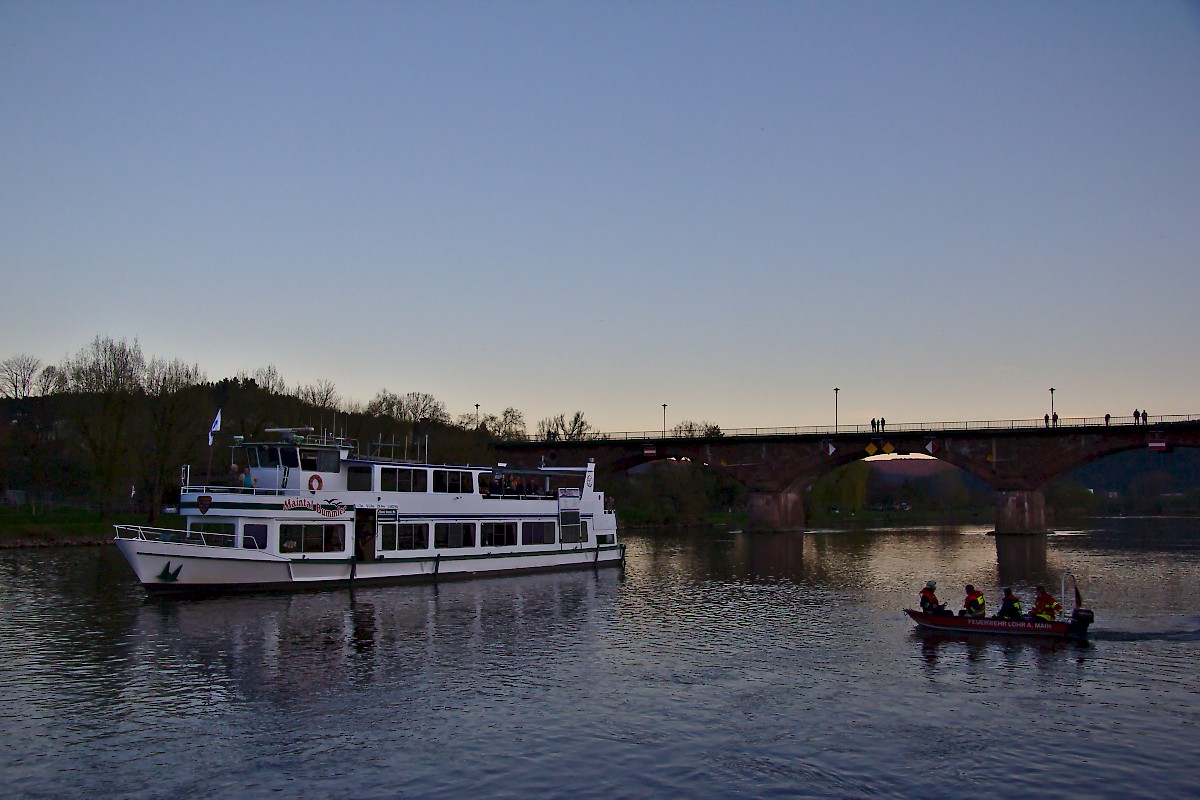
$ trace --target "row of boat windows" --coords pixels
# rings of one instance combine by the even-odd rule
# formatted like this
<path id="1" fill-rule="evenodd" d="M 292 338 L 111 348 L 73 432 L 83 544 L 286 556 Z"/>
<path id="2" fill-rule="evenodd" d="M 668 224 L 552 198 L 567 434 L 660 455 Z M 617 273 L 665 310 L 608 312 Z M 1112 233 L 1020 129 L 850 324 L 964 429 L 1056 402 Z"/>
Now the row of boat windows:
<path id="1" fill-rule="evenodd" d="M 555 540 L 555 526 L 553 522 L 533 521 L 509 522 L 478 522 L 478 541 L 480 547 L 505 547 L 521 545 L 553 544 Z M 423 550 L 429 548 L 429 524 L 423 523 L 380 523 L 379 530 L 381 551 Z M 468 548 L 476 546 L 476 523 L 472 522 L 434 523 L 434 549 Z M 586 522 L 581 533 L 586 539 Z"/>
<path id="2" fill-rule="evenodd" d="M 259 445 L 245 447 L 247 464 L 255 468 L 273 468 L 282 466 L 316 472 L 337 473 L 340 469 L 340 454 L 336 450 Z"/>
<path id="3" fill-rule="evenodd" d="M 430 482 L 434 493 L 475 494 L 473 483 L 478 475 L 478 493 L 485 496 L 512 495 L 531 497 L 553 495 L 548 487 L 537 485 L 536 481 L 509 477 L 502 479 L 489 473 L 475 473 L 463 470 L 381 467 L 379 471 L 379 491 L 424 493 L 430 491 Z M 373 484 L 373 468 L 365 465 L 348 466 L 347 477 L 347 491 L 375 491 Z"/>
<path id="4" fill-rule="evenodd" d="M 464 522 L 433 523 L 433 549 L 452 549 L 480 547 L 507 547 L 521 545 L 555 544 L 555 523 L 547 521 Z M 345 551 L 345 523 L 305 523 L 301 524 L 279 524 L 280 551 L 284 553 L 340 553 Z M 380 523 L 378 527 L 379 549 L 384 552 L 429 549 L 430 524 L 426 522 L 412 523 Z M 193 524 L 190 531 L 208 534 L 207 543 L 220 546 L 233 546 L 235 527 L 233 523 L 206 522 Z M 243 548 L 265 549 L 267 545 L 267 525 L 247 523 L 243 527 Z M 563 525 L 563 542 L 587 541 L 587 522 L 580 520 L 576 525 Z"/>

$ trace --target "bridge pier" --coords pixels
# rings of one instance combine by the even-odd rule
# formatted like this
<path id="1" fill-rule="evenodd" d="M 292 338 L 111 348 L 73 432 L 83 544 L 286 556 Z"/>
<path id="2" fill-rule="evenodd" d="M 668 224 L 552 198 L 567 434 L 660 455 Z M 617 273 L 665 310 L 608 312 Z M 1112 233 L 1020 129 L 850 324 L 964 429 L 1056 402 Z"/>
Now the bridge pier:
<path id="1" fill-rule="evenodd" d="M 1045 508 L 1045 495 L 1039 490 L 1009 490 L 997 492 L 995 530 L 997 535 L 1014 534 L 1038 534 L 1047 532 Z"/>
<path id="2" fill-rule="evenodd" d="M 787 531 L 804 531 L 804 516 L 803 493 L 796 491 L 773 492 L 751 491 L 749 497 L 749 529 L 756 530 Z"/>

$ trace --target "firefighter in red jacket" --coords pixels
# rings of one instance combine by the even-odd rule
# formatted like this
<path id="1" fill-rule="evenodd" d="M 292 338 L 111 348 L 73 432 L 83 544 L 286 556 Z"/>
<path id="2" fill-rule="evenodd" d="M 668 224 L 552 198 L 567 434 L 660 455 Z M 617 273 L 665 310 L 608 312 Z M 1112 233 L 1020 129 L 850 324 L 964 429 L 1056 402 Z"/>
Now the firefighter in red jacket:
<path id="1" fill-rule="evenodd" d="M 921 611 L 928 614 L 940 615 L 949 614 L 945 610 L 945 604 L 939 602 L 935 593 L 936 585 L 936 581 L 930 580 L 920 592 L 920 603 Z"/>
<path id="2" fill-rule="evenodd" d="M 1062 607 L 1055 597 L 1046 591 L 1044 586 L 1038 585 L 1036 589 L 1035 603 L 1030 615 L 1032 620 L 1049 622 L 1055 620 L 1062 612 Z"/>
<path id="3" fill-rule="evenodd" d="M 975 589 L 973 585 L 968 584 L 965 588 L 966 592 L 963 608 L 959 613 L 960 616 L 971 618 L 984 618 L 986 615 L 986 602 L 983 593 Z"/>

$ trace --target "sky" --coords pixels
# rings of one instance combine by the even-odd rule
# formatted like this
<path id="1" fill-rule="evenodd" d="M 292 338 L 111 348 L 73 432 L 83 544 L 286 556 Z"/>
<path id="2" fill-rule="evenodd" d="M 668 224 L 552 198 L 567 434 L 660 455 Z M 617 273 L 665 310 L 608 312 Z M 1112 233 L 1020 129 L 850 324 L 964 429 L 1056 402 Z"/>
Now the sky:
<path id="1" fill-rule="evenodd" d="M 846 423 L 1037 419 L 1049 410 L 1049 386 L 1060 415 L 1200 414 L 1200 2 L 1179 2 L 73 2 L 0 2 L 0 357 L 27 353 L 56 364 L 98 335 L 138 341 L 147 354 L 197 363 L 212 380 L 274 364 L 290 386 L 332 380 L 344 398 L 366 403 L 380 390 L 431 393 L 453 414 L 521 409 L 528 423 L 578 409 L 601 431 L 651 430 L 692 419 L 729 428 L 828 425 Z"/>

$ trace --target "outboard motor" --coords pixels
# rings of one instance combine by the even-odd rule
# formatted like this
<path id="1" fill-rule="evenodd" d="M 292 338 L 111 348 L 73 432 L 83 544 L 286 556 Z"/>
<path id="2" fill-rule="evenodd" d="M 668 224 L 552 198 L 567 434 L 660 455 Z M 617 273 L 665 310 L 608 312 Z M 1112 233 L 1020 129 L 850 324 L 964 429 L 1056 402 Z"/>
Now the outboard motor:
<path id="1" fill-rule="evenodd" d="M 1072 611 L 1069 623 L 1069 634 L 1081 639 L 1086 638 L 1089 626 L 1094 622 L 1094 614 L 1092 610 L 1084 608 L 1077 607 Z"/>
<path id="2" fill-rule="evenodd" d="M 1075 605 L 1068 624 L 1068 631 L 1070 635 L 1080 639 L 1085 639 L 1090 626 L 1094 621 L 1094 614 L 1092 610 L 1082 607 L 1082 599 L 1077 580 L 1074 575 L 1068 572 L 1063 574 L 1062 585 L 1062 591 L 1065 595 L 1066 579 L 1070 577 L 1074 586 L 1074 593 Z"/>

